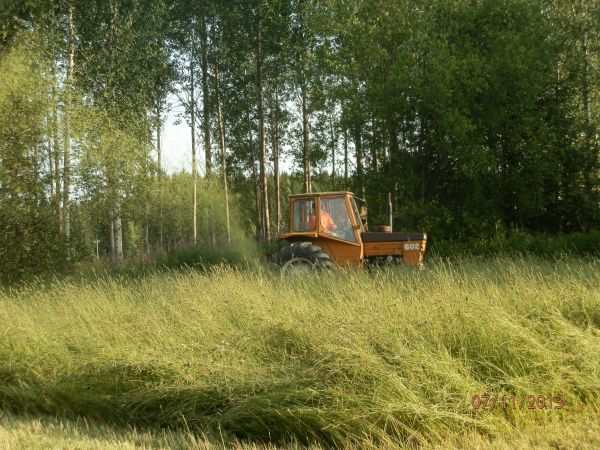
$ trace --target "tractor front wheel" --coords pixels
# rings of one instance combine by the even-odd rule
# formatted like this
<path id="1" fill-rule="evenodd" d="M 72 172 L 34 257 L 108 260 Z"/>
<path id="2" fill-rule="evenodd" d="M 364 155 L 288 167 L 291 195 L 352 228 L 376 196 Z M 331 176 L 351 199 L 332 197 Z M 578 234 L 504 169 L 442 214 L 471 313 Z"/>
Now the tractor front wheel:
<path id="1" fill-rule="evenodd" d="M 294 242 L 287 245 L 280 249 L 273 257 L 273 262 L 279 266 L 283 274 L 302 273 L 308 273 L 316 269 L 333 268 L 334 264 L 329 255 L 320 247 L 309 241 L 304 241 L 300 242 Z"/>

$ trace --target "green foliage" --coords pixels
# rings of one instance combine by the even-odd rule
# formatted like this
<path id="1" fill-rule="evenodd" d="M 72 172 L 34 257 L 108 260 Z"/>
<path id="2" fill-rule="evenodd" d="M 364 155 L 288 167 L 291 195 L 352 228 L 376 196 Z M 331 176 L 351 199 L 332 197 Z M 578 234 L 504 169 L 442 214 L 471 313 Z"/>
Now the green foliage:
<path id="1" fill-rule="evenodd" d="M 48 107 L 48 99 L 44 94 L 45 82 L 43 68 L 44 58 L 30 42 L 22 42 L 0 57 L 0 282 L 13 281 L 45 271 L 63 272 L 67 267 L 66 248 L 62 239 L 54 232 L 58 227 L 57 217 L 53 215 L 45 189 L 47 178 L 42 157 L 37 149 L 44 146 L 43 136 L 47 129 L 44 115 Z"/>
<path id="2" fill-rule="evenodd" d="M 559 234 L 541 234 L 535 235 L 525 232 L 514 231 L 506 235 L 498 235 L 494 238 L 483 238 L 475 239 L 471 238 L 443 241 L 435 239 L 429 243 L 428 252 L 434 257 L 456 257 L 460 255 L 469 255 L 486 256 L 502 254 L 511 255 L 532 255 L 547 258 L 562 258 L 568 255 L 576 255 L 594 257 L 600 256 L 600 231 L 585 233 Z"/>
<path id="3" fill-rule="evenodd" d="M 579 45 L 575 37 L 565 41 L 558 17 L 546 13 L 537 2 L 510 1 L 501 3 L 483 0 L 474 2 L 432 2 L 416 8 L 408 2 L 390 2 L 374 7 L 377 2 L 356 2 L 354 12 L 341 26 L 350 29 L 340 31 L 347 53 L 345 70 L 357 79 L 347 89 L 358 91 L 358 95 L 342 91 L 341 102 L 351 99 L 346 117 L 348 129 L 369 127 L 362 134 L 365 138 L 383 132 L 379 143 L 363 139 L 363 158 L 379 153 L 383 167 L 355 180 L 357 190 L 366 185 L 368 199 L 374 198 L 372 211 L 377 215 L 386 211 L 379 192 L 394 191 L 400 225 L 427 230 L 442 239 L 493 235 L 497 222 L 508 228 L 517 227 L 533 231 L 585 231 L 598 226 L 598 191 L 590 186 L 598 184 L 598 142 L 589 141 L 583 147 L 578 137 L 582 118 L 573 114 L 572 107 L 580 108 L 583 78 L 556 77 L 564 69 L 562 58 Z M 598 42 L 598 29 L 590 29 L 586 39 Z M 378 130 L 368 123 L 378 119 L 386 126 Z M 598 67 L 590 60 L 591 70 L 597 74 Z M 581 77 L 581 67 L 570 66 Z M 596 155 L 592 165 L 586 155 Z M 387 150 L 390 158 L 380 156 Z"/>
<path id="4" fill-rule="evenodd" d="M 165 273 L 141 280 L 105 278 L 77 283 L 59 282 L 0 293 L 0 361 L 0 405 L 15 414 L 43 414 L 140 427 L 201 430 L 257 442 L 316 442 L 325 446 L 394 447 L 402 445 L 441 446 L 467 435 L 475 442 L 506 438 L 513 433 L 523 433 L 537 424 L 561 428 L 573 420 L 598 428 L 600 401 L 600 319 L 598 262 L 570 259 L 552 263 L 541 260 L 500 258 L 492 260 L 468 259 L 430 265 L 425 271 L 382 271 L 372 274 L 347 271 L 284 280 L 258 271 L 240 271 L 219 267 L 207 272 Z M 524 410 L 511 405 L 472 412 L 471 397 L 485 392 L 501 396 L 562 395 L 566 402 L 563 410 Z M 580 436 L 567 437 L 567 446 Z"/>

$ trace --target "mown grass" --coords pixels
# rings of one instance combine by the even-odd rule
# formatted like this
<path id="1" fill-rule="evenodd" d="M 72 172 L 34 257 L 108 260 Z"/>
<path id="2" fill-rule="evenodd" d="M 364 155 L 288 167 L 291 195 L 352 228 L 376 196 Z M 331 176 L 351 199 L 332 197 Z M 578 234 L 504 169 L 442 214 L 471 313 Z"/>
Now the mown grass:
<path id="1" fill-rule="evenodd" d="M 307 444 L 342 447 L 393 446 L 468 446 L 469 442 L 515 446 L 514 435 L 553 447 L 572 444 L 571 438 L 591 447 L 600 447 L 600 263 L 592 258 L 555 261 L 499 258 L 434 263 L 423 271 L 406 270 L 365 273 L 346 271 L 286 279 L 264 272 L 218 267 L 207 272 L 161 273 L 145 279 L 109 278 L 78 282 L 55 282 L 51 287 L 34 285 L 0 293 L 0 408 L 14 417 L 50 416 L 78 421 L 81 416 L 103 427 L 137 427 L 160 441 L 163 430 L 203 437 L 198 446 L 213 442 L 286 445 Z M 502 407 L 474 412 L 470 405 L 472 396 L 486 392 L 501 395 L 561 394 L 566 401 L 563 409 L 550 411 Z"/>

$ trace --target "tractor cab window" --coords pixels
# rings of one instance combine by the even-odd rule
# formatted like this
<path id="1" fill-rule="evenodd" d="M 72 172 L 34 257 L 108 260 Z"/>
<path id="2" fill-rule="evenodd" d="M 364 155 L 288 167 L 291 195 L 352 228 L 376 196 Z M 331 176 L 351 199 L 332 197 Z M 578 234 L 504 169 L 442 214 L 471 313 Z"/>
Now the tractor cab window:
<path id="1" fill-rule="evenodd" d="M 355 221 L 360 227 L 360 231 L 365 231 L 363 230 L 364 226 L 364 223 L 361 217 L 359 212 L 358 207 L 354 198 L 351 198 L 350 202 L 351 204 L 352 211 L 354 215 Z"/>
<path id="2" fill-rule="evenodd" d="M 320 220 L 322 228 L 325 232 L 333 237 L 350 242 L 356 242 L 354 231 L 344 197 L 339 198 L 325 198 L 321 199 L 320 208 Z"/>
<path id="3" fill-rule="evenodd" d="M 305 232 L 316 231 L 315 221 L 316 209 L 315 198 L 310 198 L 306 199 L 298 199 L 293 202 L 292 232 Z"/>

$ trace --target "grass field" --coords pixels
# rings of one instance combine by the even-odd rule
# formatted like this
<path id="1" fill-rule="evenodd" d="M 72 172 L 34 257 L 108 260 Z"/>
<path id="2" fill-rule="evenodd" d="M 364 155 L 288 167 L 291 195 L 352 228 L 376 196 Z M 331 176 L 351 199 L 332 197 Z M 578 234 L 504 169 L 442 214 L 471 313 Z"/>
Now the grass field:
<path id="1" fill-rule="evenodd" d="M 305 445 L 365 448 L 398 446 L 516 448 L 600 448 L 600 262 L 596 259 L 567 259 L 553 262 L 534 259 L 495 258 L 431 263 L 425 271 L 404 270 L 363 273 L 344 271 L 287 279 L 263 272 L 215 268 L 208 272 L 164 273 L 145 278 L 101 278 L 92 280 L 32 284 L 24 288 L 0 292 L 0 447 L 111 448 L 157 447 L 248 448 L 296 447 Z M 473 409 L 473 395 L 491 394 L 486 408 Z M 545 397 L 530 410 L 528 395 Z"/>

